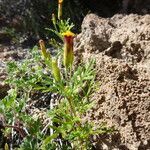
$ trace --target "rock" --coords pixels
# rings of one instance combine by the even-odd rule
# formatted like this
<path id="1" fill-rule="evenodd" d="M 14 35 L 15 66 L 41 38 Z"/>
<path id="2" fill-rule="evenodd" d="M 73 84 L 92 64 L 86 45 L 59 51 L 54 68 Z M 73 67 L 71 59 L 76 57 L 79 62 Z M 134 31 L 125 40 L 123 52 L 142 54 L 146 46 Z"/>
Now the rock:
<path id="1" fill-rule="evenodd" d="M 76 39 L 75 40 L 75 47 L 76 51 L 83 51 L 91 53 L 91 52 L 96 53 L 103 52 L 103 50 L 106 55 L 116 58 L 114 57 L 119 58 L 131 63 L 139 63 L 146 67 L 147 68 L 149 63 L 150 51 L 149 53 L 150 45 L 150 22 L 148 21 L 150 17 L 150 15 L 148 15 L 142 16 L 130 14 L 132 15 L 121 15 L 117 14 L 111 18 L 102 18 L 97 16 L 93 14 L 89 14 L 91 15 L 87 15 L 83 21 L 82 26 L 82 33 L 78 35 Z"/>
<path id="2" fill-rule="evenodd" d="M 150 26 L 149 19 L 150 15 L 141 16 L 137 15 L 116 15 L 111 18 L 101 18 L 93 14 L 88 14 L 85 18 L 82 25 L 82 32 L 76 37 L 75 42 L 75 54 L 81 55 L 84 62 L 88 61 L 91 57 L 92 58 L 96 59 L 96 69 L 97 71 L 96 82 L 100 82 L 101 84 L 98 90 L 92 94 L 91 101 L 95 101 L 97 103 L 93 108 L 87 115 L 87 119 L 90 121 L 93 120 L 98 127 L 101 122 L 107 122 L 107 125 L 111 127 L 114 126 L 118 132 L 111 135 L 113 136 L 99 137 L 97 140 L 100 142 L 97 142 L 97 149 L 109 149 L 116 150 L 114 149 L 125 150 L 144 150 L 150 149 L 150 79 Z"/>

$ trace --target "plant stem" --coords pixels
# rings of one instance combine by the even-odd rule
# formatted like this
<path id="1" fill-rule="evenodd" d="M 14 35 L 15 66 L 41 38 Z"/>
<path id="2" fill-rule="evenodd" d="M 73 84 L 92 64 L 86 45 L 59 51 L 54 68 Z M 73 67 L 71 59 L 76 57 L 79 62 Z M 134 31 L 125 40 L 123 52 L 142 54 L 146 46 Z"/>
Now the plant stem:
<path id="1" fill-rule="evenodd" d="M 54 99 L 51 99 L 50 102 L 50 110 L 52 110 L 53 109 Z M 50 135 L 53 135 L 53 130 L 54 129 L 50 128 Z M 53 124 L 52 120 L 50 118 L 50 124 L 52 127 Z"/>
<path id="2" fill-rule="evenodd" d="M 13 142 L 14 132 L 14 128 L 12 128 L 11 131 L 11 137 L 12 141 L 10 145 L 10 150 L 13 150 Z M 14 126 L 15 122 L 15 117 L 13 117 L 12 126 Z"/>
<path id="3" fill-rule="evenodd" d="M 77 117 L 76 112 L 74 105 L 73 103 L 72 105 L 72 101 L 71 98 L 67 98 L 68 101 L 72 112 L 75 117 Z"/>

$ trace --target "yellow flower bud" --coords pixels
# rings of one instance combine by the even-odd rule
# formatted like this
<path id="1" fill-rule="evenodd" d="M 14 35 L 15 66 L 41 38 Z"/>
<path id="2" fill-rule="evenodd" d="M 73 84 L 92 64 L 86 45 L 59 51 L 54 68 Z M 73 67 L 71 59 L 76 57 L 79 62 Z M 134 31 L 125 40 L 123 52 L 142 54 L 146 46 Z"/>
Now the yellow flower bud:
<path id="1" fill-rule="evenodd" d="M 73 39 L 75 35 L 75 34 L 70 31 L 67 31 L 61 35 L 65 36 L 64 37 L 64 57 L 63 55 L 64 58 L 63 59 L 64 65 L 67 69 L 72 66 L 74 57 L 73 50 Z"/>
<path id="2" fill-rule="evenodd" d="M 39 40 L 39 43 L 41 50 L 42 55 L 44 59 L 51 59 L 51 57 L 50 52 L 49 54 L 46 50 L 45 44 L 43 40 Z"/>
<path id="3" fill-rule="evenodd" d="M 60 20 L 62 16 L 62 6 L 63 0 L 58 0 L 58 19 Z"/>
<path id="4" fill-rule="evenodd" d="M 47 56 L 45 44 L 43 40 L 40 40 L 39 43 L 41 50 L 42 55 L 45 59 Z"/>
<path id="5" fill-rule="evenodd" d="M 54 77 L 55 80 L 59 82 L 61 80 L 60 69 L 58 67 L 57 60 L 56 59 L 52 59 L 52 73 Z"/>
<path id="6" fill-rule="evenodd" d="M 64 1 L 62 0 L 58 0 L 58 3 L 62 3 Z"/>

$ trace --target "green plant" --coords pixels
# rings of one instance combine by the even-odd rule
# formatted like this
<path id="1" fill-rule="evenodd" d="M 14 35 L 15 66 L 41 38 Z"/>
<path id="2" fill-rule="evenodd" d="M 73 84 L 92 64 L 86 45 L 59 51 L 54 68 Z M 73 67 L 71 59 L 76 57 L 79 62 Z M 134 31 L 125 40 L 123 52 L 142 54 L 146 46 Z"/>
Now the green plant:
<path id="1" fill-rule="evenodd" d="M 17 33 L 16 32 L 15 28 L 9 27 L 2 27 L 1 31 L 0 31 L 3 35 L 4 34 L 4 43 L 5 41 L 5 37 L 9 39 L 11 42 L 11 43 L 15 43 L 13 44 L 18 43 L 19 43 L 19 36 L 21 36 Z M 1 40 L 3 40 L 2 38 L 1 36 Z"/>
<path id="2" fill-rule="evenodd" d="M 88 111 L 93 105 L 89 99 L 92 92 L 93 94 L 95 87 L 95 69 L 94 71 L 95 60 L 89 60 L 89 62 L 85 64 L 78 64 L 77 69 L 73 69 L 73 40 L 74 34 L 70 30 L 73 25 L 69 25 L 69 22 L 64 22 L 60 20 L 55 21 L 53 17 L 53 20 L 55 30 L 49 30 L 55 32 L 64 43 L 54 45 L 58 49 L 60 46 L 60 51 L 54 56 L 46 49 L 44 41 L 40 40 L 41 55 L 37 47 L 34 47 L 28 54 L 27 58 L 19 62 L 8 62 L 8 77 L 6 81 L 10 86 L 10 90 L 5 98 L 0 101 L 0 113 L 4 116 L 5 120 L 2 131 L 5 137 L 9 137 L 7 143 L 11 149 L 14 148 L 20 150 L 56 150 L 54 149 L 67 150 L 76 149 L 83 150 L 92 149 L 91 137 L 96 134 L 110 133 L 113 129 L 106 128 L 103 123 L 99 128 L 95 129 L 93 124 L 84 119 Z M 32 99 L 37 90 L 39 93 L 52 94 L 56 93 L 57 97 L 54 104 L 51 98 L 49 106 L 46 107 L 47 111 L 47 124 L 42 124 L 42 120 L 37 117 L 33 117 L 28 113 L 29 109 L 28 104 Z M 20 138 L 19 144 L 15 147 L 13 140 L 14 141 L 16 133 Z M 58 63 L 58 59 L 62 60 Z"/>

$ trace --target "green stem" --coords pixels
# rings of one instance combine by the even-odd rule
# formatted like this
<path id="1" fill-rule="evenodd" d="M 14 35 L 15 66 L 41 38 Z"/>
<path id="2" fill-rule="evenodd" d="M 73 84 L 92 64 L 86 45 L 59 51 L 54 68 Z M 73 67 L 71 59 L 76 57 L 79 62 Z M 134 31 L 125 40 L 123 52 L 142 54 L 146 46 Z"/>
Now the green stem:
<path id="1" fill-rule="evenodd" d="M 72 105 L 72 101 L 71 98 L 67 98 L 68 101 L 72 112 L 75 117 L 77 117 L 76 112 L 74 105 L 73 103 Z"/>

